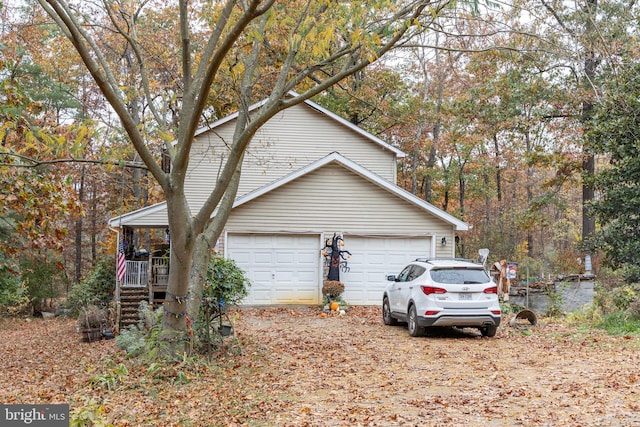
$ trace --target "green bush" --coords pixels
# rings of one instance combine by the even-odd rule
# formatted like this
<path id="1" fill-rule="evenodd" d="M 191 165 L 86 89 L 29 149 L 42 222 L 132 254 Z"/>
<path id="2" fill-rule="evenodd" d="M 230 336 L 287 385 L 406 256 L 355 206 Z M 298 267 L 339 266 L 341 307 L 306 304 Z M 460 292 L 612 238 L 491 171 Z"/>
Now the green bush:
<path id="1" fill-rule="evenodd" d="M 233 260 L 224 258 L 220 256 L 216 256 L 211 259 L 207 269 L 207 275 L 204 287 L 204 297 L 209 300 L 227 306 L 237 305 L 240 301 L 248 295 L 248 290 L 250 283 L 243 270 L 235 264 Z"/>
<path id="2" fill-rule="evenodd" d="M 74 285 L 69 293 L 67 300 L 67 305 L 73 315 L 77 315 L 83 307 L 94 305 L 102 309 L 106 309 L 113 298 L 115 287 L 115 262 L 113 257 L 105 257 L 98 262 L 93 269 L 89 277 L 78 284 Z"/>
<path id="3" fill-rule="evenodd" d="M 208 352 L 215 348 L 221 340 L 220 328 L 223 322 L 223 316 L 229 308 L 238 304 L 242 299 L 248 295 L 248 289 L 250 282 L 241 268 L 236 265 L 234 261 L 216 255 L 210 260 L 207 270 L 207 275 L 203 289 L 203 298 L 199 317 L 194 330 L 202 351 Z"/>
<path id="4" fill-rule="evenodd" d="M 513 303 L 511 303 L 507 301 L 500 301 L 499 303 L 501 310 L 502 315 L 515 314 L 524 309 L 526 307 Z"/>
<path id="5" fill-rule="evenodd" d="M 68 282 L 64 273 L 63 264 L 59 254 L 54 253 L 50 251 L 29 253 L 23 256 L 20 262 L 21 277 L 29 304 L 33 314 L 39 311 L 43 311 L 52 308 L 53 300 L 59 296 Z"/>
<path id="6" fill-rule="evenodd" d="M 619 275 L 613 274 L 607 274 L 600 278 L 596 284 L 596 294 L 594 298 L 593 311 L 598 315 L 592 316 L 593 324 L 597 327 L 604 329 L 611 334 L 636 334 L 640 333 L 640 286 L 637 284 L 625 284 Z"/>
<path id="7" fill-rule="evenodd" d="M 629 285 L 625 285 L 614 288 L 610 292 L 610 297 L 617 310 L 626 310 L 637 298 L 637 292 L 634 286 Z"/>
<path id="8" fill-rule="evenodd" d="M 636 297 L 636 298 L 628 307 L 625 311 L 625 312 L 629 318 L 635 320 L 640 321 L 640 297 Z"/>
<path id="9" fill-rule="evenodd" d="M 25 287 L 22 283 L 16 267 L 11 267 L 9 259 L 0 252 L 0 313 L 13 315 L 28 312 L 29 301 Z"/>
<path id="10" fill-rule="evenodd" d="M 640 267 L 629 264 L 625 264 L 620 270 L 620 274 L 626 283 L 640 283 Z"/>

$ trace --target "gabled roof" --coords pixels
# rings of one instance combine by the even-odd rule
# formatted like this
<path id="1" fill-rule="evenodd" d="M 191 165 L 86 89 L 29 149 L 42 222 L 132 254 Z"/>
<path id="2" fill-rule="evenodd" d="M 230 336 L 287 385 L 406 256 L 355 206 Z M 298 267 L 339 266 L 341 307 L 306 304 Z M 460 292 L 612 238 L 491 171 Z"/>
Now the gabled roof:
<path id="1" fill-rule="evenodd" d="M 431 214 L 445 222 L 455 226 L 457 231 L 469 231 L 469 225 L 464 222 L 407 191 L 389 182 L 337 152 L 334 152 L 271 183 L 244 195 L 236 200 L 233 206 L 235 208 L 258 198 L 299 178 L 323 167 L 330 163 L 335 162 L 381 188 Z M 152 206 L 146 207 L 110 220 L 108 226 L 115 227 L 122 225 L 142 225 L 139 221 L 145 217 L 153 215 L 153 220 L 146 226 L 155 227 L 162 227 L 166 226 L 166 201 Z M 161 218 L 165 218 L 163 222 Z"/>
<path id="2" fill-rule="evenodd" d="M 336 151 L 324 157 L 271 183 L 244 195 L 237 199 L 233 206 L 235 208 L 256 199 L 261 196 L 320 168 L 330 163 L 335 162 L 400 198 L 426 211 L 444 221 L 455 226 L 457 231 L 465 231 L 469 230 L 469 225 L 444 211 L 427 202 L 407 191 L 391 183 L 363 167 L 345 157 Z"/>
<path id="3" fill-rule="evenodd" d="M 137 226 L 153 228 L 163 228 L 167 226 L 168 222 L 166 201 L 150 206 L 144 207 L 139 209 L 110 219 L 108 222 L 109 227 L 132 226 Z"/>
<path id="4" fill-rule="evenodd" d="M 406 157 L 406 153 L 391 145 L 354 124 L 310 100 L 306 100 L 302 102 L 311 108 L 325 115 L 331 119 L 348 128 L 373 142 L 394 153 L 398 158 L 402 158 Z M 235 112 L 207 126 L 197 129 L 195 133 L 196 137 L 214 129 L 237 118 L 239 113 Z M 249 111 L 253 111 L 264 105 L 268 101 L 266 99 L 249 107 Z M 296 96 L 299 94 L 291 90 L 288 95 L 292 96 Z"/>

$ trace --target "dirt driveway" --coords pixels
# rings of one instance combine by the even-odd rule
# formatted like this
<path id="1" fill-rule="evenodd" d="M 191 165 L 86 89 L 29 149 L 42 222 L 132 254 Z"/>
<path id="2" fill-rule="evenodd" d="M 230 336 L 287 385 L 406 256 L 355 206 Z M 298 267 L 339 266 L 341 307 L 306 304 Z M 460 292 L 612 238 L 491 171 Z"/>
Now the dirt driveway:
<path id="1" fill-rule="evenodd" d="M 228 353 L 209 364 L 190 361 L 164 367 L 124 357 L 111 341 L 80 343 L 72 320 L 38 321 L 5 321 L 0 323 L 0 403 L 70 403 L 72 410 L 121 426 L 227 426 L 232 425 L 265 426 L 640 426 L 640 337 L 610 337 L 603 333 L 578 329 L 543 319 L 537 327 L 526 331 L 502 325 L 495 338 L 481 338 L 476 331 L 453 331 L 421 338 L 410 338 L 405 327 L 387 327 L 382 324 L 378 307 L 354 307 L 343 317 L 335 315 L 321 319 L 319 307 L 240 309 L 235 338 L 226 342 Z"/>
<path id="2" fill-rule="evenodd" d="M 278 425 L 521 426 L 640 426 L 640 341 L 638 337 L 612 337 L 592 331 L 582 333 L 558 323 L 543 323 L 526 331 L 503 324 L 495 338 L 482 338 L 476 330 L 452 330 L 421 338 L 411 338 L 404 327 L 390 327 L 382 325 L 378 308 L 355 307 L 344 317 L 319 318 L 316 309 L 300 310 L 294 312 L 274 310 L 271 316 L 247 311 L 239 328 L 242 335 L 262 336 L 262 347 L 273 357 L 273 387 L 278 390 L 287 390 L 292 400 L 286 411 L 273 415 L 272 421 Z"/>

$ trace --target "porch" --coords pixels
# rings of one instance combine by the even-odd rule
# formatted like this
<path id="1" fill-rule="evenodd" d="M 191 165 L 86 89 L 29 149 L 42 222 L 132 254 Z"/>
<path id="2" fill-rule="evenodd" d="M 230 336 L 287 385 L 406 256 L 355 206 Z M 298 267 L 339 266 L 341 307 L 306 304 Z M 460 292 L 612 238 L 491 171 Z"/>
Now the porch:
<path id="1" fill-rule="evenodd" d="M 125 277 L 121 285 L 124 288 L 130 287 L 137 288 L 147 288 L 152 289 L 165 290 L 168 283 L 169 261 L 166 257 L 151 256 L 148 261 L 142 261 L 126 260 L 126 272 Z"/>
<path id="2" fill-rule="evenodd" d="M 165 297 L 168 283 L 169 263 L 168 257 L 164 256 L 149 256 L 147 260 L 126 260 L 126 271 L 124 279 L 121 284 L 117 287 L 117 300 L 119 304 L 117 323 L 120 327 L 126 327 L 132 324 L 136 324 L 139 319 L 138 312 L 139 305 L 141 301 L 146 300 L 153 308 L 157 308 L 163 304 Z"/>

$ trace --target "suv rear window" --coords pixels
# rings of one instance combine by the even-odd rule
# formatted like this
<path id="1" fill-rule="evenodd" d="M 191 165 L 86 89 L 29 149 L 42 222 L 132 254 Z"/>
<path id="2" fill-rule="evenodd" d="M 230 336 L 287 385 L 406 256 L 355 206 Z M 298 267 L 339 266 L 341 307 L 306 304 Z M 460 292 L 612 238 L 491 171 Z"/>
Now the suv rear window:
<path id="1" fill-rule="evenodd" d="M 488 274 L 482 269 L 461 267 L 463 268 L 445 268 L 431 269 L 430 274 L 431 278 L 434 282 L 446 284 L 475 284 L 486 283 L 490 281 Z"/>

